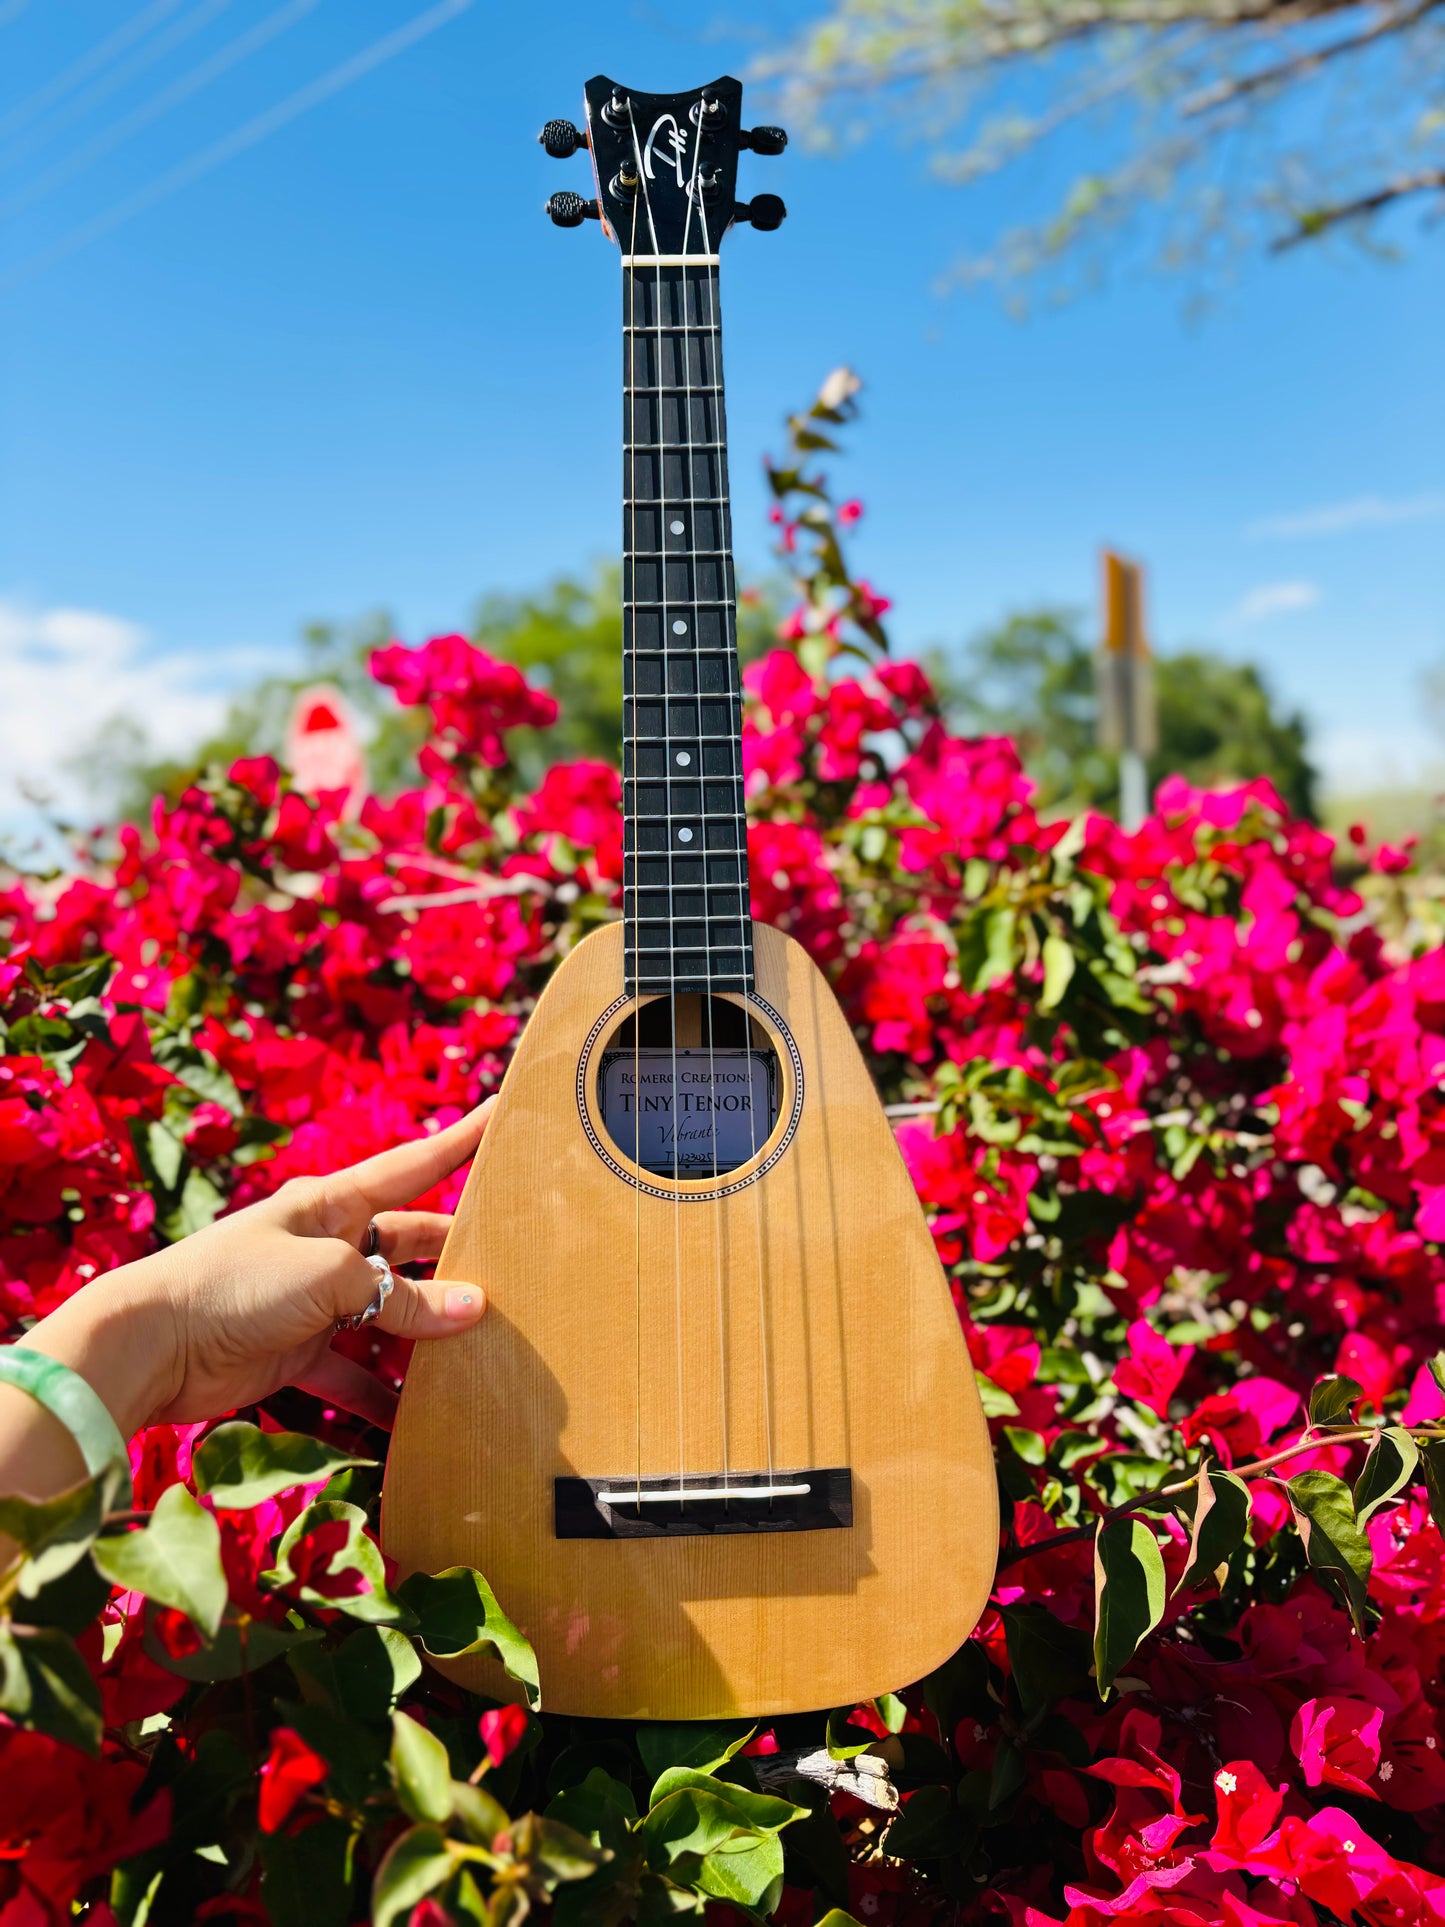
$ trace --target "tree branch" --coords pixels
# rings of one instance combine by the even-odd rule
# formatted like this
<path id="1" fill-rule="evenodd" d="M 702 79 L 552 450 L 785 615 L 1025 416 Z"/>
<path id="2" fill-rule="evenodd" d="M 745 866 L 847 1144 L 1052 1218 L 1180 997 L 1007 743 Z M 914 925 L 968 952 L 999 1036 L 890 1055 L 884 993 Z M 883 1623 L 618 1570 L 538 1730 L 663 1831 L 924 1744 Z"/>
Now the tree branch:
<path id="1" fill-rule="evenodd" d="M 1147 1508 L 1158 1499 L 1183 1495 L 1197 1483 L 1197 1474 L 1167 1483 L 1101 1512 L 1091 1523 L 1070 1528 L 1034 1545 L 1013 1548 L 1001 1554 L 996 1566 L 999 1571 L 1033 1557 L 1044 1555 L 1063 1546 L 1095 1537 L 1099 1525 Z M 1229 1470 L 1242 1479 L 1258 1477 L 1294 1457 L 1336 1445 L 1356 1443 L 1376 1436 L 1383 1428 L 1379 1425 L 1344 1428 L 1304 1437 L 1275 1452 Z M 1445 1438 L 1445 1426 L 1410 1427 L 1412 1438 L 1437 1440 Z"/>
<path id="2" fill-rule="evenodd" d="M 1361 32 L 1236 79 L 1221 80 L 1182 101 L 1178 111 L 1183 118 L 1196 116 L 1273 86 L 1291 83 L 1314 71 L 1339 55 L 1358 51 L 1392 35 L 1411 28 L 1442 4 L 1442 0 L 1423 0 L 1405 12 L 1391 12 Z"/>
<path id="3" fill-rule="evenodd" d="M 1445 168 L 1432 168 L 1410 175 L 1398 176 L 1370 194 L 1310 212 L 1299 217 L 1299 225 L 1295 231 L 1271 242 L 1270 253 L 1282 253 L 1345 222 L 1371 217 L 1385 207 L 1404 198 L 1428 192 L 1445 193 Z"/>

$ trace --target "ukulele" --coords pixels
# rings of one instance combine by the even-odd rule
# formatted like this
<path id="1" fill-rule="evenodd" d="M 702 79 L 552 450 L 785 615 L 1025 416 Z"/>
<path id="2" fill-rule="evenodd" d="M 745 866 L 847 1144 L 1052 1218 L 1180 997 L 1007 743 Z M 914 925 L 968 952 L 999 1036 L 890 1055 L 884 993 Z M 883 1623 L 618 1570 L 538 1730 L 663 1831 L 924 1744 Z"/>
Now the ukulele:
<path id="1" fill-rule="evenodd" d="M 718 242 L 735 220 L 774 229 L 786 212 L 777 196 L 735 201 L 739 151 L 781 152 L 782 130 L 740 127 L 741 85 L 728 77 L 687 95 L 630 94 L 600 76 L 586 86 L 587 133 L 550 121 L 541 139 L 554 156 L 590 148 L 597 198 L 555 194 L 547 209 L 561 226 L 596 218 L 623 253 L 624 915 L 583 940 L 558 967 L 519 1041 L 440 1262 L 442 1276 L 484 1284 L 490 1308 L 474 1331 L 414 1351 L 385 1475 L 383 1544 L 404 1572 L 474 1565 L 536 1649 L 546 1708 L 577 1716 L 691 1720 L 849 1706 L 920 1678 L 960 1646 L 985 1604 L 994 1570 L 999 1525 L 991 1451 L 965 1341 L 924 1217 L 853 1034 L 826 980 L 798 943 L 750 916 L 719 317 Z M 492 1660 L 468 1655 L 439 1668 L 471 1689 L 514 1700 L 519 1691 Z"/>

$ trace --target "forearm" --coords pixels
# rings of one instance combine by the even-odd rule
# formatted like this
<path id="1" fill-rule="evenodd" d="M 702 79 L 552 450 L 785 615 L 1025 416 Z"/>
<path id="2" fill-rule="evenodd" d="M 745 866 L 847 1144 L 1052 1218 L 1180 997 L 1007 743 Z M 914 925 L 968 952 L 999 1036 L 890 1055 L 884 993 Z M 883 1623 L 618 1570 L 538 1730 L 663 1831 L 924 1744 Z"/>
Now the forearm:
<path id="1" fill-rule="evenodd" d="M 145 1425 L 165 1402 L 175 1371 L 175 1324 L 167 1308 L 160 1271 L 165 1259 L 159 1256 L 120 1268 L 88 1285 L 26 1333 L 25 1346 L 59 1361 L 83 1377 L 100 1397 L 126 1440 Z M 19 1493 L 36 1500 L 50 1497 L 86 1476 L 81 1453 L 65 1427 L 38 1401 L 17 1387 L 0 1384 L 0 1493 Z"/>

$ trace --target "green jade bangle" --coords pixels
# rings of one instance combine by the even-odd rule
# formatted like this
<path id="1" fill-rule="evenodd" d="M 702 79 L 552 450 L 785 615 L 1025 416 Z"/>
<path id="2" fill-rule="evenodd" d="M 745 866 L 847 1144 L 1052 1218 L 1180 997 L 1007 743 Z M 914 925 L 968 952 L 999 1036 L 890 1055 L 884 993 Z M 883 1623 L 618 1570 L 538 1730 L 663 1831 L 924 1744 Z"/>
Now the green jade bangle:
<path id="1" fill-rule="evenodd" d="M 77 1444 L 91 1478 L 117 1462 L 126 1471 L 122 1504 L 130 1503 L 129 1455 L 127 1445 L 111 1414 L 91 1385 L 71 1368 L 45 1354 L 29 1349 L 22 1342 L 0 1346 L 0 1384 L 10 1384 L 27 1393 L 51 1413 L 69 1432 Z"/>

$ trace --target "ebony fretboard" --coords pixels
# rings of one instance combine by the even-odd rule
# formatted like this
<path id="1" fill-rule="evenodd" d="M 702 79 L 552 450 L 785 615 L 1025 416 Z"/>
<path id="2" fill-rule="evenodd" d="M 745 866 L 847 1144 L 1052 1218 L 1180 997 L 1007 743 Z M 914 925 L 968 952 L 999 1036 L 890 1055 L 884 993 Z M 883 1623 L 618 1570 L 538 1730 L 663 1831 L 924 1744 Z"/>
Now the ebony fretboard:
<path id="1" fill-rule="evenodd" d="M 716 265 L 624 265 L 624 756 L 626 988 L 751 991 L 753 981 L 741 751 L 741 721 Z"/>

